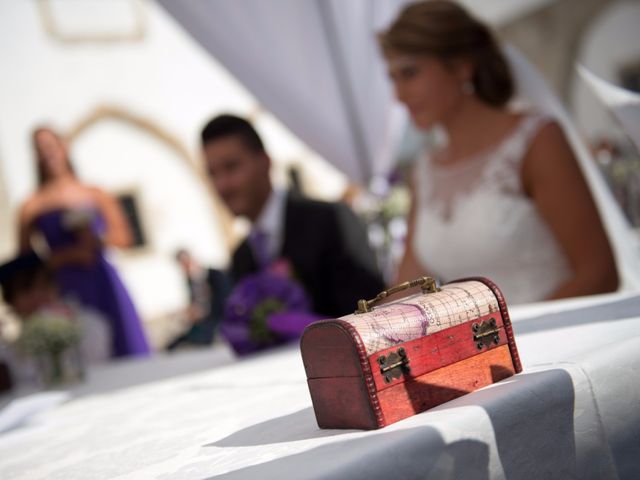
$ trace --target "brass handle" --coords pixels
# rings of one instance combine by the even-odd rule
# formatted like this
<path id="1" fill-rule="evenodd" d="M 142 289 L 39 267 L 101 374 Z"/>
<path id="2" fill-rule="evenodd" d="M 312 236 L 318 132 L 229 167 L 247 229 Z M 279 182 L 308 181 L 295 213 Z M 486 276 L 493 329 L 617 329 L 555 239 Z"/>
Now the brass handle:
<path id="1" fill-rule="evenodd" d="M 372 307 L 384 299 L 393 294 L 415 287 L 420 286 L 423 293 L 434 293 L 440 290 L 435 281 L 436 280 L 431 277 L 424 276 L 417 279 L 401 283 L 379 293 L 374 299 L 368 300 L 362 299 L 358 301 L 358 307 L 355 313 L 358 314 L 372 311 Z"/>

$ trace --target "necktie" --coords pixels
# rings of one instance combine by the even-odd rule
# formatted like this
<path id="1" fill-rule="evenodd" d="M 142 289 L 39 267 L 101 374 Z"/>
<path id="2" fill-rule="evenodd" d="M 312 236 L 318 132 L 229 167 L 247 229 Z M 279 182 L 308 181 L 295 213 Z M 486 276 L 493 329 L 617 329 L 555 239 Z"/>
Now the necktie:
<path id="1" fill-rule="evenodd" d="M 270 257 L 268 249 L 268 234 L 259 228 L 254 228 L 249 235 L 249 239 L 254 255 L 254 257 L 260 269 L 264 268 L 270 263 Z"/>

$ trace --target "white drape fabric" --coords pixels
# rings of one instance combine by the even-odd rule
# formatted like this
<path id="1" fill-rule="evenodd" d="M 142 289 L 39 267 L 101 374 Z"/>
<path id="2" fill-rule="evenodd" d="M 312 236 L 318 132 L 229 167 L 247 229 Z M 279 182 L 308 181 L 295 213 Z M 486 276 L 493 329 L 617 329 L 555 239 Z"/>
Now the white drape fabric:
<path id="1" fill-rule="evenodd" d="M 209 1 L 197 0 L 182 2 L 159 0 L 162 5 L 217 59 L 252 92 L 261 104 L 275 115 L 303 141 L 355 181 L 366 184 L 373 175 L 388 170 L 393 139 L 390 124 L 394 121 L 392 93 L 384 72 L 375 36 L 376 32 L 386 25 L 406 0 L 280 0 L 273 2 L 258 0 Z"/>
<path id="2" fill-rule="evenodd" d="M 365 184 L 376 174 L 385 174 L 391 165 L 396 145 L 406 123 L 406 114 L 394 101 L 375 36 L 388 25 L 402 7 L 413 0 L 215 0 L 192 0 L 180 2 L 172 0 L 157 0 L 196 40 L 250 90 L 260 103 L 309 146 L 347 175 L 351 180 Z M 463 4 L 484 20 L 496 26 L 537 8 L 548 0 L 524 0 L 516 2 L 505 2 L 498 0 L 462 0 Z"/>
<path id="3" fill-rule="evenodd" d="M 640 151 L 640 94 L 624 89 L 602 79 L 583 66 L 578 66 L 577 69 L 581 77 L 602 102 L 613 114 L 631 141 L 635 144 L 636 148 Z"/>

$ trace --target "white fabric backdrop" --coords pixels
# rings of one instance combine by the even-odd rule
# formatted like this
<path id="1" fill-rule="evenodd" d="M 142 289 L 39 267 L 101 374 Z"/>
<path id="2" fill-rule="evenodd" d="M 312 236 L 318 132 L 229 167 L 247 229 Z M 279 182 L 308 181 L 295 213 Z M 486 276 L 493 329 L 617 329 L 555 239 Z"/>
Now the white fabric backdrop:
<path id="1" fill-rule="evenodd" d="M 184 2 L 157 0 L 191 35 L 257 97 L 260 102 L 309 146 L 355 181 L 367 184 L 373 175 L 386 173 L 397 141 L 406 122 L 405 111 L 394 102 L 375 37 L 376 33 L 385 28 L 403 6 L 413 0 L 216 0 L 191 0 Z M 485 21 L 495 26 L 502 24 L 543 6 L 553 0 L 522 0 L 507 2 L 500 0 L 461 0 L 464 5 Z"/>
<path id="2" fill-rule="evenodd" d="M 630 139 L 640 152 L 640 94 L 632 92 L 606 81 L 596 75 L 583 66 L 579 66 L 578 71 L 581 77 L 601 101 L 612 113 Z"/>
<path id="3" fill-rule="evenodd" d="M 280 0 L 273 2 L 258 0 L 209 1 L 193 0 L 186 2 L 158 0 L 195 38 L 254 94 L 262 104 L 312 148 L 354 180 L 366 184 L 373 174 L 383 172 L 388 168 L 393 141 L 390 124 L 394 119 L 392 94 L 380 60 L 375 35 L 393 16 L 405 0 L 306 0 Z"/>

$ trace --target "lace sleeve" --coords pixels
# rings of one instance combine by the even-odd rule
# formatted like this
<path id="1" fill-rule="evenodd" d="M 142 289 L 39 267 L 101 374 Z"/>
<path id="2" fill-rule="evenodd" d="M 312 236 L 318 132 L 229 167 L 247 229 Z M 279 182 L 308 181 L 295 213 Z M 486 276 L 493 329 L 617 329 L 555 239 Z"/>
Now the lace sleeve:
<path id="1" fill-rule="evenodd" d="M 524 194 L 521 175 L 523 162 L 533 142 L 541 128 L 554 120 L 551 116 L 535 113 L 526 116 L 519 127 L 501 146 L 494 154 L 494 157 L 485 170 L 484 181 L 496 186 L 506 193 L 515 194 Z"/>

